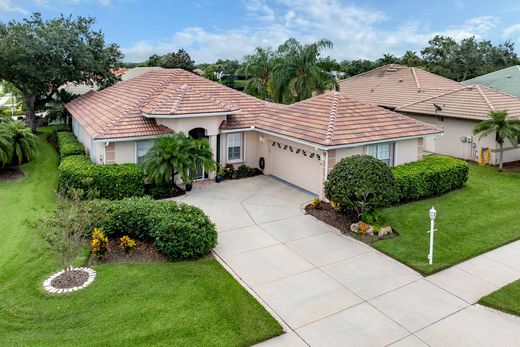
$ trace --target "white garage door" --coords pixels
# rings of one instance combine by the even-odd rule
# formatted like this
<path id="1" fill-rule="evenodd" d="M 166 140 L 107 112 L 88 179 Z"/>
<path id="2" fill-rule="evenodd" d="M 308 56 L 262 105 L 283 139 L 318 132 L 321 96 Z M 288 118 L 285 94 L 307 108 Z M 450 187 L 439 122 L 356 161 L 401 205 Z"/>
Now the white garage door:
<path id="1" fill-rule="evenodd" d="M 304 189 L 316 194 L 320 194 L 321 182 L 321 165 L 320 154 L 311 150 L 307 147 L 299 146 L 295 144 L 274 141 L 270 141 L 269 145 L 270 155 L 270 166 L 270 174 Z"/>

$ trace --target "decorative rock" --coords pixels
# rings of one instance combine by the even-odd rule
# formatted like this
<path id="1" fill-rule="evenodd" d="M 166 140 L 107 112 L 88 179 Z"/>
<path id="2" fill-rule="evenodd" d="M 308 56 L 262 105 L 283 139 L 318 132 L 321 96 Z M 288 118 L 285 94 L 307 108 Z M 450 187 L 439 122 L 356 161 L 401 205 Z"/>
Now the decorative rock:
<path id="1" fill-rule="evenodd" d="M 359 229 L 359 223 L 353 223 L 352 225 L 351 223 L 350 230 L 353 232 L 357 233 Z"/>
<path id="2" fill-rule="evenodd" d="M 367 230 L 365 234 L 368 235 L 373 236 L 374 234 L 374 230 L 372 226 L 370 226 Z"/>
<path id="3" fill-rule="evenodd" d="M 382 226 L 379 232 L 379 235 L 380 237 L 393 234 L 393 231 L 391 227 L 389 226 L 384 226 L 383 228 Z"/>

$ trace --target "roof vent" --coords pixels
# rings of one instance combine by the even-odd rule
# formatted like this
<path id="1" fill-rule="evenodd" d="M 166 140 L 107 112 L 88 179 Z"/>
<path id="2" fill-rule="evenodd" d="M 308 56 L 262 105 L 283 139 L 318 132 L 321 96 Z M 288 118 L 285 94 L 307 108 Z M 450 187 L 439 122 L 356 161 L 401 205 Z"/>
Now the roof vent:
<path id="1" fill-rule="evenodd" d="M 507 78 L 511 78 L 511 75 L 507 75 Z"/>
<path id="2" fill-rule="evenodd" d="M 396 72 L 399 70 L 396 68 L 387 68 L 386 71 L 389 72 Z"/>
<path id="3" fill-rule="evenodd" d="M 370 91 L 373 92 L 374 92 L 374 89 L 372 87 Z"/>
<path id="4" fill-rule="evenodd" d="M 403 79 L 401 78 L 397 81 L 402 82 L 403 82 Z"/>

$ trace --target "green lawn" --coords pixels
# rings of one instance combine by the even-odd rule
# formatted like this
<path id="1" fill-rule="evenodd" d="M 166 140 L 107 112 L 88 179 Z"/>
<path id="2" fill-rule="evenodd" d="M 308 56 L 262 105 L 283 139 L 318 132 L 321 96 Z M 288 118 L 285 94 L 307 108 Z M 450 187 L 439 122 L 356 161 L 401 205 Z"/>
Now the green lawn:
<path id="1" fill-rule="evenodd" d="M 436 198 L 424 200 L 385 209 L 383 213 L 386 220 L 399 233 L 399 237 L 377 242 L 374 247 L 424 274 L 433 273 L 520 238 L 520 173 L 498 173 L 496 168 L 479 166 L 471 163 L 468 183 L 464 188 Z M 428 212 L 433 205 L 437 210 L 434 256 L 434 264 L 430 266 L 427 261 L 429 245 L 429 221 Z"/>
<path id="2" fill-rule="evenodd" d="M 189 262 L 147 264 L 143 263 L 125 264 L 109 264 L 96 266 L 97 276 L 92 285 L 81 291 L 63 296 L 49 295 L 41 289 L 43 279 L 60 269 L 58 263 L 44 248 L 44 244 L 23 221 L 36 219 L 52 209 L 55 199 L 57 155 L 41 135 L 41 148 L 35 160 L 23 167 L 26 177 L 16 182 L 0 182 L 0 333 L 2 345 L 47 346 L 67 345 L 88 346 L 107 346 L 156 345 L 179 346 L 247 346 L 281 333 L 282 329 L 276 321 L 212 258 Z"/>
<path id="3" fill-rule="evenodd" d="M 520 279 L 480 299 L 479 303 L 494 308 L 513 314 L 520 315 Z"/>

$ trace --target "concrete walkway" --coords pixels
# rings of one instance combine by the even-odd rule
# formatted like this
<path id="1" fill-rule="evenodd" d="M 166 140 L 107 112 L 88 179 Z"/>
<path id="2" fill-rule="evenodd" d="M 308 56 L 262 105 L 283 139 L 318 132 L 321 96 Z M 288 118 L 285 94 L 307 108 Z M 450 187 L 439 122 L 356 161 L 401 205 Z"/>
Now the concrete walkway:
<path id="1" fill-rule="evenodd" d="M 340 234 L 337 230 L 304 213 L 300 207 L 313 198 L 308 194 L 269 177 L 261 176 L 253 178 L 226 182 L 195 191 L 179 199 L 183 201 L 201 207 L 216 224 L 219 232 L 219 244 L 215 250 L 216 256 L 223 264 L 281 323 L 287 333 L 263 343 L 258 346 L 487 346 L 518 346 L 520 339 L 520 318 L 474 304 L 479 298 L 520 277 L 520 242 L 514 243 L 426 278 L 407 267 L 364 244 Z"/>

